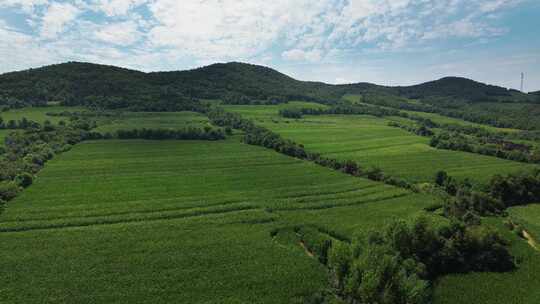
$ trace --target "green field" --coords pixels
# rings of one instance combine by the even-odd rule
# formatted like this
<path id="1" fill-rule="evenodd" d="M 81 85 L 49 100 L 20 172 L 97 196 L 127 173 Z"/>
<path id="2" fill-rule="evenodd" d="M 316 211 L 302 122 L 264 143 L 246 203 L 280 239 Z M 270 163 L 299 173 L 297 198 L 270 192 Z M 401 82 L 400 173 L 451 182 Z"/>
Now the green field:
<path id="1" fill-rule="evenodd" d="M 11 130 L 2 130 L 4 129 L 0 130 L 0 145 L 4 145 L 4 140 L 6 136 L 7 136 L 10 131 Z"/>
<path id="2" fill-rule="evenodd" d="M 18 109 L 12 109 L 6 112 L 2 112 L 0 115 L 6 122 L 10 120 L 14 120 L 16 121 L 22 119 L 23 117 L 35 122 L 42 123 L 47 120 L 54 123 L 57 123 L 62 120 L 65 121 L 69 121 L 69 117 L 55 116 L 50 116 L 46 113 L 58 113 L 66 111 L 72 112 L 79 111 L 83 111 L 86 109 L 82 107 L 74 107 L 52 106 L 48 106 L 46 107 L 30 107 Z"/>
<path id="3" fill-rule="evenodd" d="M 325 273 L 318 262 L 307 256 L 300 246 L 287 246 L 272 240 L 270 233 L 273 229 L 308 224 L 340 234 L 350 235 L 358 229 L 376 228 L 397 217 L 408 217 L 434 202 L 434 198 L 363 179 L 353 177 L 303 161 L 284 156 L 263 148 L 241 144 L 236 136 L 223 142 L 177 141 L 94 141 L 82 143 L 51 161 L 38 176 L 35 183 L 9 204 L 0 218 L 0 237 L 2 244 L 0 267 L 6 275 L 0 277 L 0 287 L 3 303 L 131 303 L 135 302 L 170 303 L 214 303 L 218 298 L 220 303 L 290 303 L 327 285 Z"/>
<path id="4" fill-rule="evenodd" d="M 439 281 L 435 291 L 435 303 L 440 304 L 466 303 L 487 304 L 507 304 L 540 303 L 540 292 L 537 290 L 540 285 L 540 252 L 533 249 L 526 241 L 519 237 L 502 224 L 502 218 L 491 218 L 483 220 L 502 232 L 506 239 L 510 241 L 511 252 L 517 260 L 519 264 L 519 268 L 512 272 L 504 273 L 473 273 L 462 275 L 451 275 L 443 278 Z"/>
<path id="5" fill-rule="evenodd" d="M 365 115 L 339 115 L 305 116 L 299 120 L 288 119 L 278 116 L 278 106 L 226 106 L 227 110 L 239 113 L 248 118 L 253 118 L 257 123 L 304 145 L 309 151 L 318 152 L 324 156 L 344 160 L 350 159 L 358 161 L 360 165 L 366 167 L 377 166 L 390 175 L 404 178 L 413 182 L 420 182 L 431 181 L 437 170 L 445 170 L 452 176 L 463 179 L 470 178 L 479 182 L 486 182 L 495 174 L 504 174 L 532 167 L 532 165 L 476 154 L 457 151 L 435 149 L 429 146 L 429 138 L 415 135 L 401 129 L 387 126 L 389 120 Z"/>
<path id="6" fill-rule="evenodd" d="M 536 242 L 540 244 L 540 204 L 532 204 L 530 205 L 513 207 L 508 210 L 510 217 L 516 224 L 520 224 L 536 241 Z"/>
<path id="7" fill-rule="evenodd" d="M 187 127 L 203 127 L 209 124 L 207 117 L 201 114 L 192 112 L 124 112 L 126 113 L 121 113 L 113 119 L 102 119 L 96 131 L 105 132 L 113 132 L 119 130 L 123 130 L 140 129 L 144 128 L 149 129 L 181 129 Z"/>

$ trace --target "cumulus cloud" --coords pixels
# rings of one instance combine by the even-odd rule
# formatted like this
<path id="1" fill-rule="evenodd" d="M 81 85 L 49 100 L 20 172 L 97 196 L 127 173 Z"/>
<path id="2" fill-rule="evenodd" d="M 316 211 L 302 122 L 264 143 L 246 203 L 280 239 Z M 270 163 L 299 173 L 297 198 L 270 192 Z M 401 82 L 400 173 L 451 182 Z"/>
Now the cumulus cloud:
<path id="1" fill-rule="evenodd" d="M 47 9 L 47 10 L 42 18 L 42 22 L 40 36 L 45 39 L 52 39 L 56 38 L 58 34 L 63 32 L 66 26 L 72 21 L 80 14 L 80 10 L 76 7 L 68 3 L 52 3 Z"/>
<path id="2" fill-rule="evenodd" d="M 137 22 L 129 21 L 124 22 L 120 22 L 108 24 L 102 27 L 96 31 L 94 35 L 98 40 L 109 43 L 123 46 L 127 46 L 132 44 L 141 38 L 141 34 L 138 30 Z"/>
<path id="3" fill-rule="evenodd" d="M 402 51 L 426 46 L 450 38 L 460 38 L 468 42 L 505 34 L 506 29 L 487 17 L 507 10 L 525 0 L 272 0 L 85 0 L 0 0 L 0 8 L 28 15 L 24 21 L 32 29 L 9 30 L 4 27 L 0 42 L 18 43 L 21 49 L 38 45 L 50 55 L 42 57 L 64 60 L 81 59 L 112 63 L 117 60 L 146 69 L 155 69 L 165 62 L 171 69 L 191 63 L 237 60 L 253 62 L 271 62 L 277 60 L 293 64 L 305 62 L 312 64 L 339 60 L 346 54 L 382 51 Z"/>
<path id="4" fill-rule="evenodd" d="M 322 55 L 320 50 L 314 49 L 315 50 L 311 50 L 291 49 L 293 50 L 289 50 L 282 53 L 282 57 L 287 60 L 296 61 L 318 62 L 322 59 Z"/>
<path id="5" fill-rule="evenodd" d="M 108 16 L 119 16 L 127 14 L 129 10 L 133 8 L 148 2 L 147 0 L 99 0 L 97 6 L 101 10 Z"/>

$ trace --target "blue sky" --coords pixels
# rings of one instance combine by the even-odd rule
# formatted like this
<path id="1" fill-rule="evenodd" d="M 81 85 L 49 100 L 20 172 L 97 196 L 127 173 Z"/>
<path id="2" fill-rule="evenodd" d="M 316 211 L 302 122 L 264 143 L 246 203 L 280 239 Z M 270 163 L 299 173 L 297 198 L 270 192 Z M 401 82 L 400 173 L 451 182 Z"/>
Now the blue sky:
<path id="1" fill-rule="evenodd" d="M 525 91 L 540 90 L 540 1 L 536 0 L 233 0 L 83 0 L 68 1 L 46 0 L 0 0 L 0 73 L 73 60 L 107 64 L 148 71 L 189 69 L 217 62 L 240 61 L 270 66 L 299 79 L 324 81 L 331 83 L 368 82 L 390 85 L 407 85 L 449 76 L 461 76 L 506 87 L 519 88 L 520 73 L 525 72 Z"/>

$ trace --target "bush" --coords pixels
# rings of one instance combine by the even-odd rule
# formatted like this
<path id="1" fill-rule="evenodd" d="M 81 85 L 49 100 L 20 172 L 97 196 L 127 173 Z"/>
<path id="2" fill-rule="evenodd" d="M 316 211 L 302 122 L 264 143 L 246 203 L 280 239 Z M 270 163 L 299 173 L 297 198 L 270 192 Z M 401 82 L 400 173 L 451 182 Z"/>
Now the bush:
<path id="1" fill-rule="evenodd" d="M 18 185 L 24 188 L 28 187 L 29 186 L 33 183 L 33 175 L 29 173 L 25 172 L 24 172 L 20 174 L 15 179 Z"/>
<path id="2" fill-rule="evenodd" d="M 15 182 L 11 181 L 3 181 L 5 182 L 0 182 L 0 200 L 6 201 L 10 201 L 12 199 L 16 197 L 16 196 L 20 191 L 20 187 Z"/>

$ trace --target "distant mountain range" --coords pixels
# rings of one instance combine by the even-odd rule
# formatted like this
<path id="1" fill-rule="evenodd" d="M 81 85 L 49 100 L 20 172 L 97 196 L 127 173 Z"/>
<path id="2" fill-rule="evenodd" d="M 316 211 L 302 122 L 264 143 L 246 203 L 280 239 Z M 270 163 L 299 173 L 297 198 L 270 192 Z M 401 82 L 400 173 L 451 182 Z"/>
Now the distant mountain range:
<path id="1" fill-rule="evenodd" d="M 93 105 L 108 108 L 120 108 L 127 107 L 154 110 L 165 109 L 177 104 L 179 109 L 188 108 L 202 99 L 221 99 L 231 103 L 270 102 L 275 103 L 290 100 L 304 100 L 335 104 L 345 94 L 366 94 L 414 99 L 432 104 L 455 102 L 465 103 L 488 102 L 533 102 L 539 99 L 535 95 L 481 83 L 466 78 L 448 77 L 418 85 L 391 87 L 367 83 L 360 83 L 344 85 L 332 85 L 319 82 L 300 81 L 267 67 L 236 62 L 221 64 L 215 64 L 192 70 L 168 72 L 156 72 L 148 73 L 111 66 L 77 62 L 70 62 L 28 70 L 8 73 L 0 75 L 0 104 L 16 103 L 28 105 L 39 105 L 49 101 L 59 101 L 67 105 Z"/>

